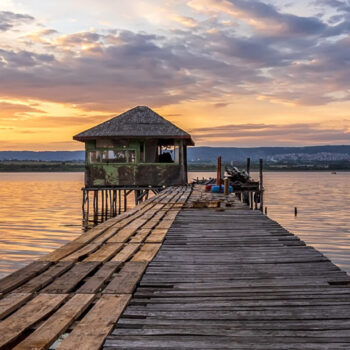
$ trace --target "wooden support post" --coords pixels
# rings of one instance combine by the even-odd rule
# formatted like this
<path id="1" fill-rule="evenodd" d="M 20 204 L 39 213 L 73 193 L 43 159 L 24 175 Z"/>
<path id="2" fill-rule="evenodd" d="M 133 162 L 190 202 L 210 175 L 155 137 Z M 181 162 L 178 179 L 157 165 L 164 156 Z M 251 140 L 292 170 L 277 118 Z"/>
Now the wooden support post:
<path id="1" fill-rule="evenodd" d="M 294 212 L 295 218 L 298 214 L 298 210 L 296 206 L 294 209 Z"/>
<path id="2" fill-rule="evenodd" d="M 250 209 L 254 209 L 254 193 L 252 192 L 250 192 Z"/>
<path id="3" fill-rule="evenodd" d="M 89 218 L 89 192 L 87 189 L 86 194 L 86 198 L 87 204 L 86 202 L 87 212 L 86 210 L 87 223 L 86 223 L 88 226 Z"/>
<path id="4" fill-rule="evenodd" d="M 118 190 L 118 214 L 121 214 L 122 208 L 122 199 L 121 201 L 122 191 L 120 190 Z"/>
<path id="5" fill-rule="evenodd" d="M 102 188 L 101 193 L 101 221 L 103 221 L 104 209 L 104 191 Z"/>
<path id="6" fill-rule="evenodd" d="M 98 209 L 99 211 L 98 207 L 99 208 L 98 204 L 99 198 L 99 192 L 97 189 L 96 194 L 96 222 L 98 222 Z"/>
<path id="7" fill-rule="evenodd" d="M 128 211 L 127 210 L 127 192 L 128 191 L 124 190 L 124 212 Z"/>
<path id="8" fill-rule="evenodd" d="M 117 193 L 116 190 L 113 190 L 113 217 L 117 215 L 117 210 L 116 205 L 117 201 L 116 203 L 116 197 Z"/>
<path id="9" fill-rule="evenodd" d="M 224 180 L 224 193 L 226 196 L 229 195 L 229 180 L 230 179 L 226 178 Z"/>
<path id="10" fill-rule="evenodd" d="M 87 227 L 88 217 L 87 219 L 86 212 L 87 212 L 86 207 L 87 202 L 86 197 L 86 192 L 87 192 L 85 188 L 83 190 L 83 201 L 82 205 L 83 219 L 83 226 L 86 227 Z"/>
<path id="11" fill-rule="evenodd" d="M 98 190 L 94 190 L 93 193 L 93 211 L 94 223 L 97 223 L 98 221 Z"/>
<path id="12" fill-rule="evenodd" d="M 250 174 L 250 167 L 251 159 L 249 158 L 247 158 L 246 172 L 247 172 L 249 176 Z"/>
<path id="13" fill-rule="evenodd" d="M 257 192 L 254 192 L 254 204 L 255 202 L 254 207 L 256 211 L 258 208 L 257 202 L 258 204 L 257 197 Z"/>
<path id="14" fill-rule="evenodd" d="M 263 159 L 259 159 L 259 174 L 260 182 L 259 180 L 260 188 L 260 210 L 263 211 L 263 207 L 264 203 L 263 198 L 264 191 L 263 182 Z"/>
<path id="15" fill-rule="evenodd" d="M 108 217 L 108 213 L 109 209 L 108 207 L 109 197 L 109 190 L 107 190 L 109 189 L 105 190 L 105 219 L 106 221 Z"/>
<path id="16" fill-rule="evenodd" d="M 135 199 L 134 197 L 135 201 L 135 206 L 137 206 L 139 202 L 140 190 L 134 190 L 134 195 Z"/>

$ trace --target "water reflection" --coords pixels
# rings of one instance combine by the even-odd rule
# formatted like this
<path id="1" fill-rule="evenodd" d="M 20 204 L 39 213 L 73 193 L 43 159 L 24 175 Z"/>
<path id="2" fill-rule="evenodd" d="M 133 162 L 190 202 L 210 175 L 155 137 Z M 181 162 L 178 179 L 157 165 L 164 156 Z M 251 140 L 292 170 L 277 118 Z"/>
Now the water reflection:
<path id="1" fill-rule="evenodd" d="M 0 278 L 23 266 L 29 262 L 71 240 L 82 233 L 82 217 L 81 209 L 83 173 L 0 173 L 1 198 L 0 205 Z M 341 267 L 350 272 L 350 224 L 349 219 L 350 197 L 350 173 L 339 173 L 335 175 L 328 173 L 306 173 L 265 173 L 265 203 L 268 208 L 269 216 L 313 246 L 321 251 Z M 205 177 L 215 177 L 215 173 L 189 173 L 189 179 Z M 298 207 L 298 216 L 294 218 L 294 207 Z"/>
<path id="2" fill-rule="evenodd" d="M 81 193 L 80 189 L 83 183 L 83 173 L 1 173 L 0 178 L 1 193 L 0 210 L 0 277 L 25 265 L 39 256 L 45 254 L 67 242 L 81 233 Z"/>

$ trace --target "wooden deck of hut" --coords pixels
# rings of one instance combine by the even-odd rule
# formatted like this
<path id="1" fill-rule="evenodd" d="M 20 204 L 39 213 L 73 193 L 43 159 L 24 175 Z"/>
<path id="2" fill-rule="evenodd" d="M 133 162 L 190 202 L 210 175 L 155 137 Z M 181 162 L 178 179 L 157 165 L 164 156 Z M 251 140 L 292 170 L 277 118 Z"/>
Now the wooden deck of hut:
<path id="1" fill-rule="evenodd" d="M 0 349 L 105 349 L 316 349 L 350 349 L 350 278 L 319 252 L 258 211 L 252 210 L 232 197 L 225 197 L 221 194 L 206 194 L 202 185 L 169 188 L 133 209 L 103 223 L 69 243 L 0 281 Z M 202 202 L 213 204 L 211 208 L 193 208 Z"/>

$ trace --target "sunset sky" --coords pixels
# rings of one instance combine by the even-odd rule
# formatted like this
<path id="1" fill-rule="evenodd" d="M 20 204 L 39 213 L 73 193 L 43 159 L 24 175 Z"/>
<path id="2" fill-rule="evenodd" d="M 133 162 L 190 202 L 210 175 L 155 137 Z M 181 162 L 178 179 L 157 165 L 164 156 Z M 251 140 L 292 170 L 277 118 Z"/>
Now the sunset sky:
<path id="1" fill-rule="evenodd" d="M 82 149 L 82 144 L 71 140 L 73 135 L 137 105 L 147 105 L 193 135 L 197 145 L 224 146 L 253 146 L 350 144 L 350 1 L 342 0 L 146 0 L 62 0 L 58 1 L 38 0 L 0 0 L 0 150 L 71 150 Z"/>

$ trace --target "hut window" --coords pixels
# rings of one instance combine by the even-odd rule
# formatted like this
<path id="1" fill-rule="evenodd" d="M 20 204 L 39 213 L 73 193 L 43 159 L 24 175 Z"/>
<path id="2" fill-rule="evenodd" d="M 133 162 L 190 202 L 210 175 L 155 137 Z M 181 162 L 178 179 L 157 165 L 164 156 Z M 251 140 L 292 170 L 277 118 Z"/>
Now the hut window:
<path id="1" fill-rule="evenodd" d="M 111 163 L 126 163 L 127 161 L 127 152 L 124 150 L 110 150 L 108 156 L 108 161 Z"/>
<path id="2" fill-rule="evenodd" d="M 140 145 L 140 162 L 144 162 L 145 159 L 144 154 L 145 145 L 144 142 L 141 142 Z"/>
<path id="3" fill-rule="evenodd" d="M 129 150 L 128 153 L 128 159 L 129 163 L 135 163 L 136 158 L 136 154 L 134 150 Z"/>
<path id="4" fill-rule="evenodd" d="M 99 162 L 108 163 L 135 163 L 136 159 L 136 154 L 135 150 L 105 150 L 103 151 L 93 151 L 89 152 L 89 163 L 101 163 Z"/>
<path id="5" fill-rule="evenodd" d="M 97 163 L 101 161 L 101 155 L 100 151 L 93 151 L 89 152 L 89 162 L 92 163 Z"/>
<path id="6" fill-rule="evenodd" d="M 101 153 L 102 157 L 102 161 L 106 161 L 108 158 L 108 151 L 102 151 Z"/>
<path id="7" fill-rule="evenodd" d="M 175 146 L 161 145 L 159 145 L 158 148 L 158 162 L 161 163 L 174 163 L 175 157 Z"/>

